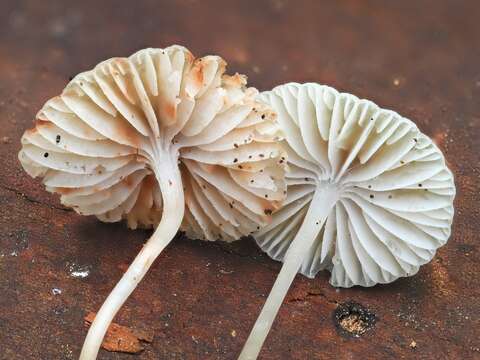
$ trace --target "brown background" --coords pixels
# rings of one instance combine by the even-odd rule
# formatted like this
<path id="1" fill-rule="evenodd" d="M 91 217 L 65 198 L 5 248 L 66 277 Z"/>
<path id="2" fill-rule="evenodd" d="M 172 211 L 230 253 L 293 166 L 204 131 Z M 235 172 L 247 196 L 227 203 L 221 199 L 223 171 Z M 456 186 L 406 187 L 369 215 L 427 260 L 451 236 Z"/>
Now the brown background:
<path id="1" fill-rule="evenodd" d="M 0 208 L 0 359 L 75 359 L 86 333 L 82 319 L 88 310 L 97 309 L 148 236 L 148 231 L 128 231 L 123 224 L 107 225 L 65 210 L 38 182 L 27 177 L 16 159 L 21 133 L 30 125 L 36 112 L 49 97 L 59 94 L 69 77 L 111 56 L 125 56 L 145 46 L 164 47 L 174 43 L 186 45 L 195 55 L 219 54 L 229 62 L 230 70 L 248 74 L 250 83 L 262 90 L 287 81 L 317 81 L 365 97 L 414 119 L 422 130 L 438 142 L 456 176 L 458 191 L 453 236 L 432 263 L 422 268 L 417 276 L 370 289 L 335 290 L 328 285 L 328 274 L 320 274 L 314 281 L 298 276 L 261 353 L 261 359 L 480 359 L 479 203 L 480 103 L 480 1 L 227 1 L 0 1 L 0 151 L 1 157 Z M 140 356 L 101 352 L 100 359 L 235 359 L 279 270 L 279 264 L 267 259 L 250 240 L 230 246 L 178 238 L 161 256 L 115 320 L 121 324 L 155 330 L 155 339 Z M 378 318 L 375 327 L 359 338 L 347 338 L 337 332 L 332 315 L 338 303 L 353 300 L 371 309 Z M 83 279 L 71 277 L 70 269 L 88 268 L 91 274 Z M 62 294 L 53 296 L 51 288 L 61 288 Z"/>

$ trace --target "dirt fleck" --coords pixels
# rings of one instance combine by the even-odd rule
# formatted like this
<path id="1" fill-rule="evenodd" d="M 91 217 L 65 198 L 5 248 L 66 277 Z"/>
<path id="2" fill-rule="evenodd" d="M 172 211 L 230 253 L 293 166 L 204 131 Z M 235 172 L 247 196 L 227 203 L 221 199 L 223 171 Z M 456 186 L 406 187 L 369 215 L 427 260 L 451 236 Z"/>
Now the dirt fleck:
<path id="1" fill-rule="evenodd" d="M 414 341 L 412 341 L 409 346 L 411 347 L 409 348 L 415 349 L 417 347 L 417 343 Z"/>
<path id="2" fill-rule="evenodd" d="M 153 331 L 145 331 L 133 329 L 114 323 L 112 323 L 109 327 L 102 344 L 102 348 L 108 351 L 115 352 L 121 352 L 133 354 L 142 352 L 144 349 L 142 342 L 152 343 L 153 339 Z M 96 314 L 91 312 L 84 318 L 86 325 L 90 326 L 94 319 Z"/>
<path id="3" fill-rule="evenodd" d="M 437 258 L 431 262 L 430 273 L 432 280 L 431 284 L 434 290 L 438 292 L 444 296 L 451 296 L 455 287 L 452 282 L 449 275 L 447 267 L 442 263 L 441 259 Z"/>
<path id="4" fill-rule="evenodd" d="M 346 302 L 348 303 L 341 304 L 336 308 L 333 314 L 334 322 L 337 328 L 342 334 L 350 336 L 358 337 L 364 334 L 369 329 L 373 327 L 376 321 L 376 315 L 372 312 L 360 304 L 353 302 Z"/>

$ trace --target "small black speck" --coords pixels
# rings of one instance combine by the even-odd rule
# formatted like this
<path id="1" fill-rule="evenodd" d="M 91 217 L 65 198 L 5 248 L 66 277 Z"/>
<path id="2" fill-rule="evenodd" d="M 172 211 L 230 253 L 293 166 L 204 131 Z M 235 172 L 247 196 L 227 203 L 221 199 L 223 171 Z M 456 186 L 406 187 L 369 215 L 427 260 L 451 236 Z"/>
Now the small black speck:
<path id="1" fill-rule="evenodd" d="M 44 152 L 44 156 L 46 159 L 49 155 L 49 154 L 47 151 L 45 154 Z"/>
<path id="2" fill-rule="evenodd" d="M 260 226 L 256 226 L 258 227 L 255 229 L 260 230 Z"/>
<path id="3" fill-rule="evenodd" d="M 284 189 L 283 194 L 286 194 L 288 192 L 285 190 Z"/>
<path id="4" fill-rule="evenodd" d="M 266 155 L 263 154 L 259 154 L 259 157 L 262 158 Z"/>
<path id="5" fill-rule="evenodd" d="M 229 203 L 230 208 L 234 209 L 233 208 L 233 204 L 231 203 Z"/>
<path id="6" fill-rule="evenodd" d="M 173 184 L 173 183 L 170 179 L 168 182 L 171 187 Z"/>
<path id="7" fill-rule="evenodd" d="M 388 198 L 391 199 L 392 199 L 392 195 L 389 195 Z"/>
<path id="8" fill-rule="evenodd" d="M 240 146 L 236 143 L 233 144 L 235 148 L 238 148 Z"/>
<path id="9" fill-rule="evenodd" d="M 265 194 L 264 197 L 267 198 L 268 198 L 268 194 Z"/>
<path id="10" fill-rule="evenodd" d="M 416 138 L 412 139 L 416 142 L 418 142 L 418 139 Z"/>
<path id="11" fill-rule="evenodd" d="M 265 209 L 264 211 L 265 215 L 271 215 L 273 211 L 271 210 L 273 209 Z"/>
<path id="12" fill-rule="evenodd" d="M 370 121 L 373 121 L 374 120 L 372 116 L 370 119 Z"/>
<path id="13" fill-rule="evenodd" d="M 422 186 L 421 182 L 419 185 L 418 183 L 418 187 L 422 187 Z"/>
<path id="14" fill-rule="evenodd" d="M 242 165 L 238 165 L 239 170 L 240 169 L 243 169 L 243 166 Z"/>
<path id="15" fill-rule="evenodd" d="M 317 220 L 316 225 L 319 225 L 319 222 Z"/>
<path id="16" fill-rule="evenodd" d="M 405 164 L 405 161 L 401 160 L 400 162 L 401 164 Z"/>
<path id="17" fill-rule="evenodd" d="M 370 198 L 373 199 L 374 197 L 373 193 L 372 195 L 371 193 Z"/>
<path id="18" fill-rule="evenodd" d="M 264 114 L 260 117 L 263 119 L 265 119 L 265 114 Z"/>
<path id="19" fill-rule="evenodd" d="M 250 179 L 250 183 L 254 183 L 254 182 L 253 178 L 251 181 Z"/>
<path id="20" fill-rule="evenodd" d="M 74 77 L 73 76 L 69 76 L 68 80 L 71 81 L 72 81 Z"/>
<path id="21" fill-rule="evenodd" d="M 368 185 L 368 188 L 371 189 L 373 187 L 370 185 Z"/>
<path id="22" fill-rule="evenodd" d="M 61 137 L 62 136 L 58 135 L 56 137 L 56 142 L 57 144 L 60 143 Z"/>
<path id="23" fill-rule="evenodd" d="M 252 157 L 252 155 L 249 155 L 248 158 L 251 159 Z"/>
<path id="24" fill-rule="evenodd" d="M 238 161 L 238 159 L 236 158 L 234 158 L 233 163 L 239 162 Z"/>

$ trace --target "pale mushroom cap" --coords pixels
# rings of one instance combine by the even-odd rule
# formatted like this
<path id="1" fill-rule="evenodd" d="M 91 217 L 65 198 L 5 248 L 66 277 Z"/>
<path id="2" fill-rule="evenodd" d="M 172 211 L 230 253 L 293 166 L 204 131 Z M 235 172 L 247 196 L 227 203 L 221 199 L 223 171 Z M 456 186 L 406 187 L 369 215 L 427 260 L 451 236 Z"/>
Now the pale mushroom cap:
<path id="1" fill-rule="evenodd" d="M 278 113 L 278 121 L 285 135 L 283 146 L 287 155 L 289 172 L 287 173 L 288 195 L 283 207 L 274 214 L 272 222 L 255 235 L 257 242 L 273 259 L 282 261 L 302 222 L 316 188 L 329 186 L 337 193 L 338 199 L 324 224 L 300 270 L 302 274 L 312 278 L 321 269 L 331 270 L 331 284 L 339 287 L 366 286 L 391 282 L 398 278 L 415 274 L 421 265 L 430 261 L 439 247 L 449 239 L 454 211 L 453 204 L 455 188 L 452 172 L 446 166 L 444 157 L 432 140 L 420 132 L 414 123 L 392 111 L 382 109 L 373 103 L 322 85 L 290 83 L 260 94 L 259 99 L 272 107 Z"/>
<path id="2" fill-rule="evenodd" d="M 276 164 L 283 151 L 277 143 L 279 136 L 274 114 L 269 107 L 256 101 L 257 90 L 246 87 L 246 77 L 239 75 L 224 75 L 226 64 L 219 56 L 208 56 L 196 59 L 185 47 L 172 46 L 165 49 L 144 49 L 127 58 L 113 58 L 100 63 L 92 70 L 79 74 L 66 86 L 61 95 L 50 99 L 37 114 L 35 127 L 24 134 L 19 158 L 25 170 L 32 176 L 40 176 L 49 191 L 61 194 L 61 202 L 84 215 L 96 215 L 101 221 L 112 222 L 127 219 L 130 228 L 155 226 L 160 221 L 162 213 L 162 195 L 155 176 L 159 150 L 165 149 L 178 157 L 185 194 L 185 216 L 181 228 L 194 238 L 234 240 L 255 230 L 266 222 L 269 214 L 277 207 L 286 189 L 282 170 Z"/>

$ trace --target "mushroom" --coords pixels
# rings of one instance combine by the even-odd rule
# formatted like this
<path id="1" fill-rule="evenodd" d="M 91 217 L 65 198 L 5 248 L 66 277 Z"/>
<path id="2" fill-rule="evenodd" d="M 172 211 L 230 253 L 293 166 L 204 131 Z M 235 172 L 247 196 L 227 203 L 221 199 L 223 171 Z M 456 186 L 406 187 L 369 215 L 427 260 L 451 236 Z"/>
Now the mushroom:
<path id="1" fill-rule="evenodd" d="M 439 247 L 445 244 L 449 236 L 454 211 L 453 202 L 455 191 L 453 177 L 441 152 L 429 138 L 420 132 L 414 123 L 392 111 L 382 109 L 373 103 L 319 84 L 302 84 L 290 83 L 262 93 L 259 98 L 277 112 L 279 124 L 285 135 L 283 146 L 288 158 L 289 171 L 287 175 L 288 195 L 281 209 L 275 212 L 272 222 L 260 230 L 255 236 L 258 244 L 271 258 L 284 262 L 281 270 L 240 356 L 242 360 L 256 358 L 285 296 L 298 271 L 312 279 L 322 268 L 331 271 L 330 283 L 336 287 L 372 286 L 378 283 L 389 283 L 398 278 L 415 274 L 421 265 L 430 261 Z"/>
<path id="2" fill-rule="evenodd" d="M 35 127 L 24 134 L 19 158 L 25 170 L 33 177 L 41 176 L 48 191 L 61 194 L 61 202 L 83 215 L 94 215 L 104 222 L 114 222 L 126 219 L 129 227 L 157 227 L 154 232 L 103 304 L 89 330 L 80 359 L 95 359 L 109 324 L 119 309 L 144 276 L 155 259 L 168 244 L 180 228 L 193 238 L 231 241 L 251 233 L 267 223 L 269 216 L 285 196 L 286 186 L 283 171 L 277 164 L 282 155 L 275 115 L 269 107 L 256 101 L 257 90 L 246 87 L 246 78 L 238 74 L 232 76 L 224 75 L 226 64 L 219 56 L 208 56 L 196 59 L 185 47 L 172 46 L 165 49 L 144 49 L 127 58 L 113 58 L 100 63 L 92 70 L 79 74 L 66 86 L 61 95 L 50 99 L 37 114 Z"/>

